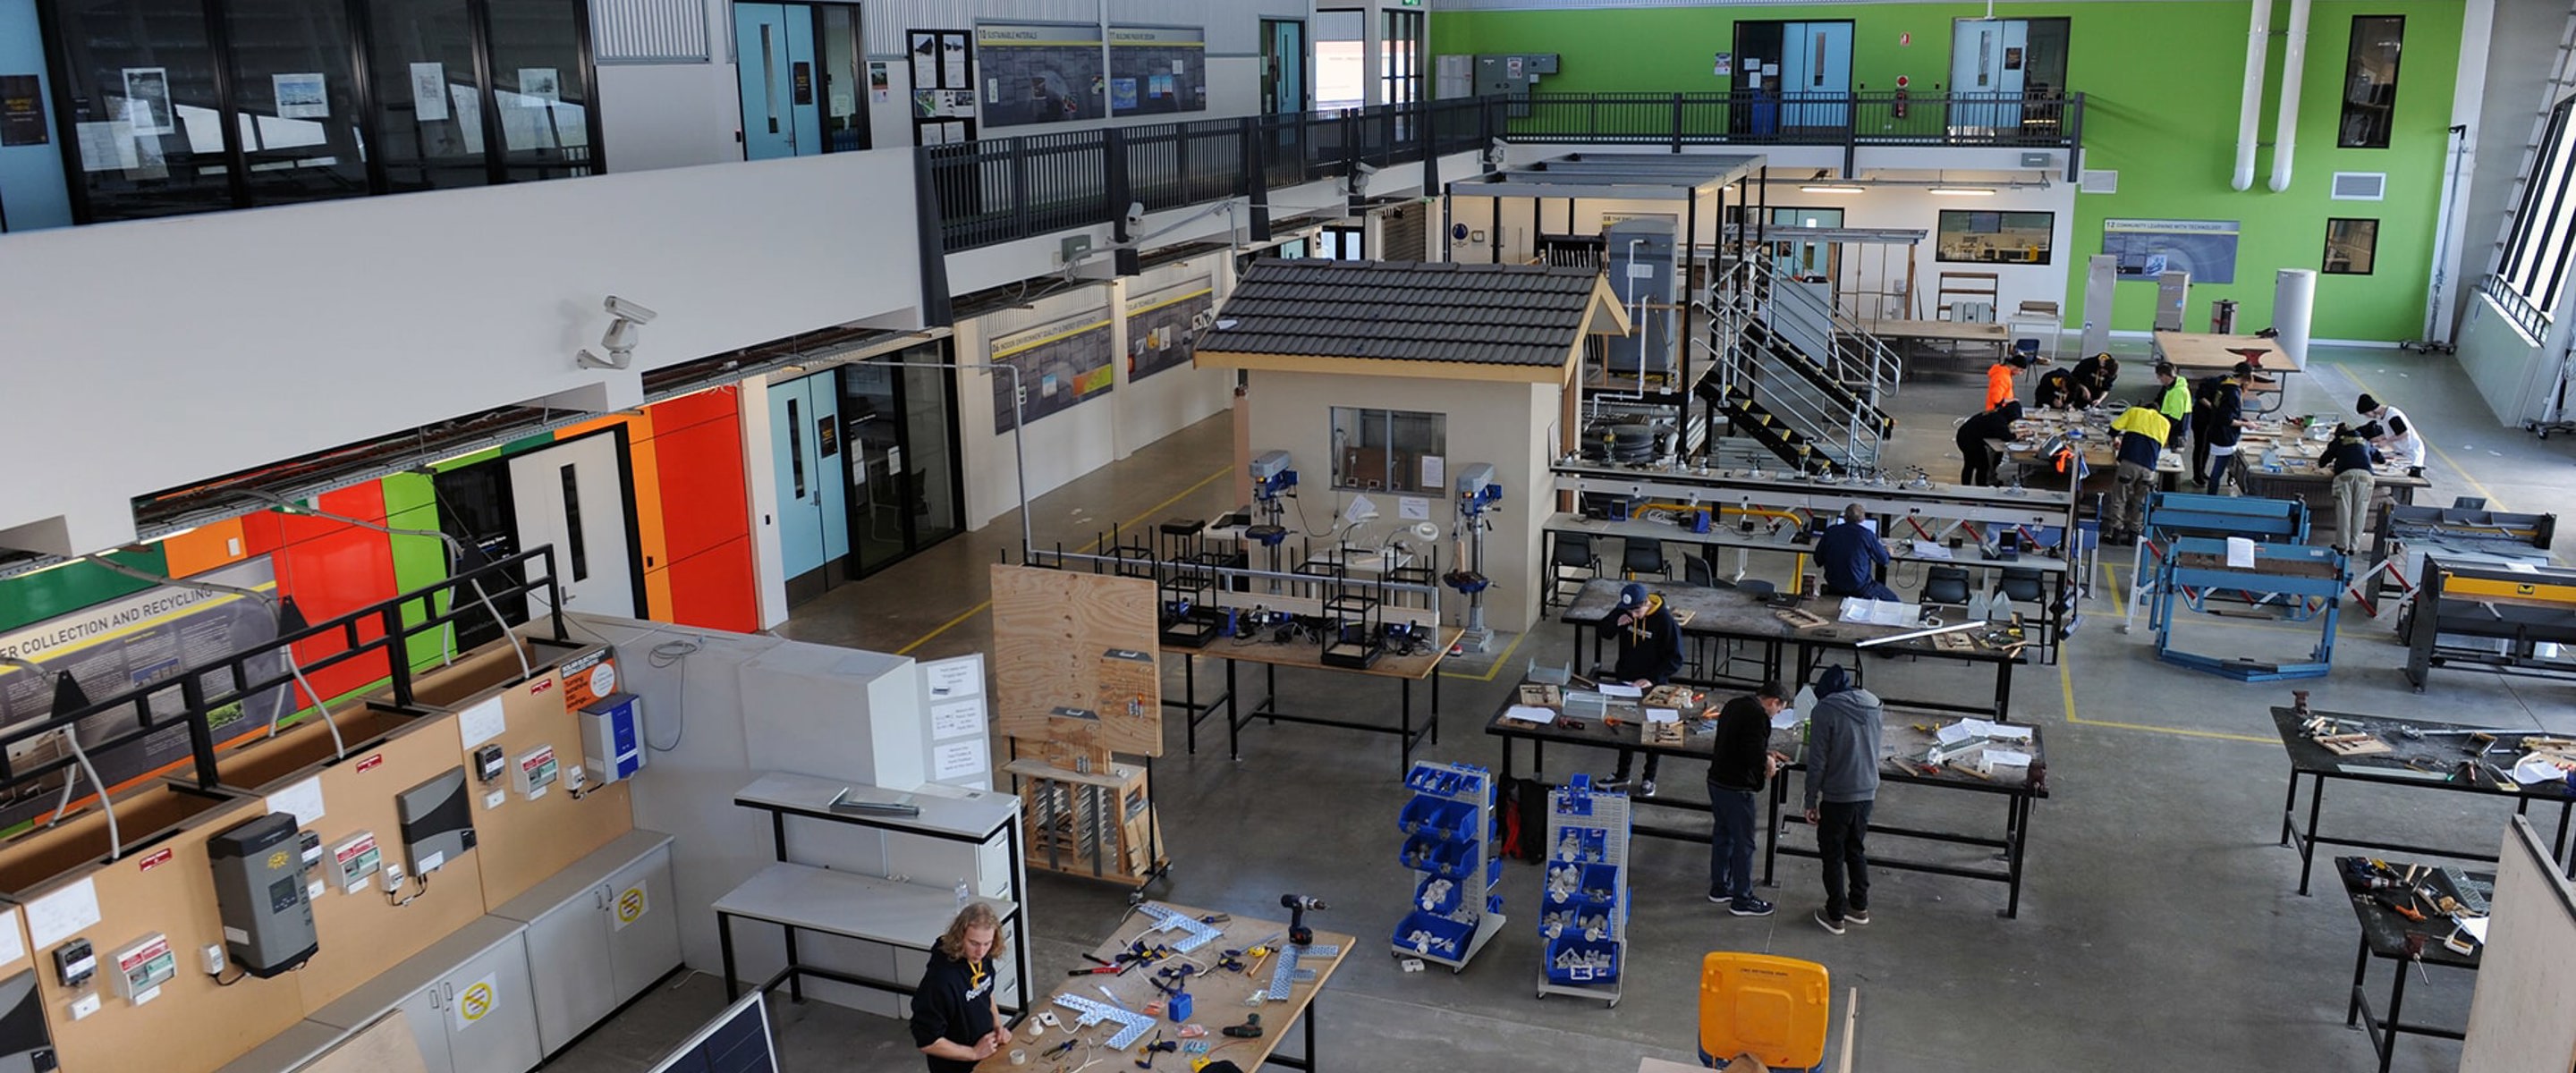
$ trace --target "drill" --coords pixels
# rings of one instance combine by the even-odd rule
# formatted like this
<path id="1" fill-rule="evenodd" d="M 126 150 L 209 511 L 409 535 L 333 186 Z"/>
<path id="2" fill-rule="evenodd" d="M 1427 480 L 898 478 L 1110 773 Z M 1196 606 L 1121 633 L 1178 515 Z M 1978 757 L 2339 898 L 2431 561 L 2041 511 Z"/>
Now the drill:
<path id="1" fill-rule="evenodd" d="M 1287 941 L 1298 946 L 1311 946 L 1314 939 L 1313 931 L 1303 923 L 1303 914 L 1309 910 L 1323 910 L 1329 907 L 1321 900 L 1291 893 L 1281 895 L 1280 905 L 1290 909 L 1292 914 Z"/>

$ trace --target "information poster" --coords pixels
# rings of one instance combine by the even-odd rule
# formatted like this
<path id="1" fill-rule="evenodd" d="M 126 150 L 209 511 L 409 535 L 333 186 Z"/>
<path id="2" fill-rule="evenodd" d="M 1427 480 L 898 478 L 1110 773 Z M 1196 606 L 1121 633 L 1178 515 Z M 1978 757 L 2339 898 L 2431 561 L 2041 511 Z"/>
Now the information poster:
<path id="1" fill-rule="evenodd" d="M 2234 282 L 2239 226 L 2236 220 L 2114 219 L 2104 220 L 2103 253 L 2116 259 L 2118 279 L 2154 282 L 2165 271 L 2187 271 L 2193 283 L 2226 284 Z"/>
<path id="2" fill-rule="evenodd" d="M 1109 30 L 1110 44 L 1109 56 L 1111 93 L 1116 112 L 1149 114 L 1200 111 L 1207 109 L 1205 32 L 1198 27 L 1112 26 Z"/>
<path id="3" fill-rule="evenodd" d="M 48 127 L 44 113 L 40 77 L 32 74 L 0 75 L 0 146 L 43 145 L 49 142 Z"/>
<path id="4" fill-rule="evenodd" d="M 0 635 L 0 654 L 44 667 L 43 675 L 16 668 L 0 671 L 0 728 L 13 729 L 51 718 L 56 674 L 68 670 L 94 702 L 177 677 L 188 667 L 205 665 L 274 641 L 277 626 L 264 602 L 233 594 L 165 586 L 140 591 Z M 190 750 L 186 724 L 175 722 L 131 747 L 89 753 L 100 778 L 113 787 L 186 759 Z M 279 688 L 217 710 L 209 719 L 216 745 L 265 728 L 272 715 L 292 715 L 290 691 Z M 49 779 L 46 786 L 21 786 L 18 797 L 0 803 L 0 832 L 11 829 L 52 810 L 61 782 Z M 237 588 L 274 590 L 272 566 L 264 557 L 203 574 L 194 579 Z M 129 707 L 84 719 L 77 730 L 84 744 L 134 728 L 138 721 Z M 68 754 L 57 736 L 12 745 L 12 762 L 33 765 Z M 252 675 L 274 675 L 284 670 L 283 652 L 273 652 L 249 665 Z M 177 689 L 154 696 L 154 713 L 173 716 L 183 708 Z M 207 674 L 202 679 L 207 690 L 230 690 L 230 675 Z"/>
<path id="5" fill-rule="evenodd" d="M 1063 23 L 979 23 L 975 30 L 983 80 L 982 123 L 991 127 L 1067 122 L 1105 118 L 1108 103 L 1101 31 L 1097 24 Z"/>
<path id="6" fill-rule="evenodd" d="M 1112 323 L 1095 313 L 998 337 L 992 343 L 992 362 L 1021 369 L 1018 387 L 1025 395 L 1018 412 L 1031 422 L 1064 410 L 1093 397 L 1106 395 L 1114 386 Z M 995 403 L 995 431 L 1015 428 L 1014 379 L 1005 373 L 991 376 Z"/>
<path id="7" fill-rule="evenodd" d="M 1213 316 L 1213 291 L 1203 280 L 1130 299 L 1127 312 L 1128 378 L 1132 382 L 1168 369 L 1183 367 L 1192 363 L 1202 318 Z"/>
<path id="8" fill-rule="evenodd" d="M 176 131 L 175 114 L 172 107 L 166 68 L 122 68 L 122 76 L 127 104 L 125 114 L 138 134 L 170 134 Z"/>

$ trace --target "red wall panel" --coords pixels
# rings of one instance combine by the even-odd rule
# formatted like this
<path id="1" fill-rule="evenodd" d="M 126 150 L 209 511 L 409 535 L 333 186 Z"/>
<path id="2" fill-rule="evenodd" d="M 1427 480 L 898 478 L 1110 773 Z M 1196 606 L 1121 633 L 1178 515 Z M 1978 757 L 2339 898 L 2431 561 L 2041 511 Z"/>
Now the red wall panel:
<path id="1" fill-rule="evenodd" d="M 747 633 L 758 630 L 757 598 L 751 544 L 747 535 L 673 564 L 667 572 L 671 583 L 672 617 L 674 623 Z"/>
<path id="2" fill-rule="evenodd" d="M 718 419 L 738 420 L 738 388 L 729 385 L 656 403 L 646 408 L 656 430 L 667 431 Z"/>
<path id="3" fill-rule="evenodd" d="M 390 539 L 386 534 L 326 519 L 264 512 L 245 519 L 244 532 L 252 553 L 271 553 L 281 596 L 293 598 L 309 623 L 322 621 L 398 596 Z M 378 654 L 306 673 L 315 689 L 327 698 L 358 689 L 390 674 L 388 663 Z M 370 482 L 323 496 L 319 508 L 357 518 L 382 519 L 386 514 L 381 484 Z M 310 663 L 345 649 L 340 636 L 325 635 L 294 646 L 298 663 Z M 382 636 L 380 628 L 363 624 L 358 628 L 362 640 Z"/>
<path id="4" fill-rule="evenodd" d="M 721 417 L 674 430 L 657 429 L 653 450 L 658 464 L 666 554 L 674 564 L 701 554 L 725 542 L 749 536 L 746 476 L 737 414 L 728 407 Z"/>

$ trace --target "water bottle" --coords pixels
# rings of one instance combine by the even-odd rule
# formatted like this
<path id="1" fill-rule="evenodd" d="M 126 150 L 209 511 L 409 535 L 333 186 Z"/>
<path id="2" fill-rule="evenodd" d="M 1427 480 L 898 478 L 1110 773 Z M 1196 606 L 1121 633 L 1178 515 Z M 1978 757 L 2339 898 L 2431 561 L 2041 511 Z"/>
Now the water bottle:
<path id="1" fill-rule="evenodd" d="M 964 908 L 972 898 L 972 889 L 968 880 L 961 877 L 956 881 L 954 889 L 957 907 Z"/>

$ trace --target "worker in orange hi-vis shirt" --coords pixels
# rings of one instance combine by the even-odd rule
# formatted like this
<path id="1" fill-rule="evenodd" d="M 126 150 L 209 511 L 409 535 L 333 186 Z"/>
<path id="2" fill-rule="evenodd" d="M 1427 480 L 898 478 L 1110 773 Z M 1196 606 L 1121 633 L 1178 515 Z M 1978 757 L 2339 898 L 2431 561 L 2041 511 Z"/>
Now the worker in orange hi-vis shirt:
<path id="1" fill-rule="evenodd" d="M 2003 402 L 2016 400 L 2015 375 L 2031 366 L 2032 360 L 2028 355 L 2013 353 L 1996 362 L 1987 372 L 1987 389 L 1984 409 L 1991 410 Z"/>

